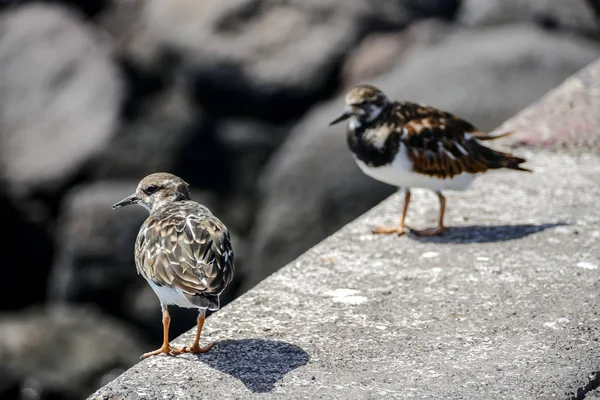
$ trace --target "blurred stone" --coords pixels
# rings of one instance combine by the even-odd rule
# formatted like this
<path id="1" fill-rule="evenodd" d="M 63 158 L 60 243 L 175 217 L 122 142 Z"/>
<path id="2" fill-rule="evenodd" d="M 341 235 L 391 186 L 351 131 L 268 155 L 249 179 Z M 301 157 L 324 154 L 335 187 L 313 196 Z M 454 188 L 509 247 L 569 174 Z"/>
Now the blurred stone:
<path id="1" fill-rule="evenodd" d="M 6 288 L 0 291 L 0 310 L 11 310 L 18 309 L 45 301 L 47 296 L 46 285 L 53 258 L 53 245 L 50 233 L 44 226 L 33 220 L 23 209 L 20 204 L 13 201 L 4 193 L 0 190 L 0 219 L 6 233 L 3 237 L 0 247 L 3 257 L 3 281 L 8 284 L 14 283 L 27 289 L 21 290 Z"/>
<path id="2" fill-rule="evenodd" d="M 120 40 L 125 57 L 153 68 L 158 64 L 167 71 L 176 70 L 186 76 L 195 89 L 196 100 L 210 112 L 228 116 L 253 116 L 279 122 L 291 119 L 299 115 L 313 103 L 329 94 L 336 86 L 338 67 L 344 56 L 367 31 L 403 26 L 413 18 L 402 0 L 354 0 L 343 4 L 333 0 L 292 1 L 283 3 L 273 0 L 198 1 L 194 0 L 148 0 L 138 16 L 127 18 L 133 30 L 107 16 L 112 32 L 125 32 L 126 40 Z"/>
<path id="3" fill-rule="evenodd" d="M 598 44 L 581 39 L 551 34 L 528 26 L 510 26 L 473 32 L 458 31 L 434 46 L 415 49 L 390 73 L 368 82 L 376 85 L 386 92 L 390 98 L 426 103 L 462 116 L 484 130 L 492 129 L 593 60 L 600 54 Z M 269 162 L 261 179 L 264 198 L 256 219 L 254 253 L 250 268 L 255 274 L 249 282 L 250 286 L 279 268 L 389 195 L 395 189 L 363 175 L 352 158 L 345 139 L 345 123 L 329 128 L 328 124 L 343 108 L 343 93 L 335 99 L 315 108 L 294 129 L 286 141 Z"/>
<path id="4" fill-rule="evenodd" d="M 91 163 L 92 176 L 97 180 L 130 178 L 136 180 L 152 172 L 167 171 L 180 176 L 194 187 L 219 193 L 219 210 L 224 212 L 231 228 L 242 234 L 249 230 L 255 208 L 255 184 L 262 167 L 275 149 L 283 140 L 289 128 L 247 119 L 233 119 L 213 120 L 209 114 L 197 109 L 191 104 L 186 88 L 180 83 L 175 83 L 147 97 L 130 110 L 130 114 L 108 146 Z"/>
<path id="5" fill-rule="evenodd" d="M 231 211 L 228 215 L 228 219 L 233 223 L 237 232 L 241 234 L 247 233 L 253 221 L 253 216 L 255 212 L 257 195 L 256 188 L 258 178 L 265 164 L 276 149 L 283 141 L 289 131 L 289 127 L 281 127 L 253 120 L 241 119 L 226 119 L 219 122 L 215 128 L 219 141 L 224 147 L 231 178 L 230 185 L 232 192 L 227 198 L 228 206 L 224 207 Z"/>
<path id="6" fill-rule="evenodd" d="M 93 162 L 93 174 L 96 179 L 127 178 L 138 180 L 147 174 L 159 171 L 172 171 L 175 163 L 174 159 L 195 134 L 202 134 L 203 116 L 201 112 L 194 110 L 185 91 L 178 86 L 172 86 L 138 104 L 129 119 L 123 122 L 117 133 Z"/>
<path id="7" fill-rule="evenodd" d="M 343 66 L 341 74 L 342 87 L 346 89 L 390 70 L 405 57 L 409 56 L 411 50 L 417 47 L 430 45 L 440 40 L 453 30 L 451 25 L 436 19 L 430 19 L 415 22 L 401 32 L 383 33 L 375 33 L 368 36 L 355 47 L 349 54 Z"/>
<path id="8" fill-rule="evenodd" d="M 101 182 L 75 187 L 64 197 L 58 218 L 56 235 L 57 253 L 49 283 L 50 295 L 52 300 L 83 303 L 92 303 L 109 313 L 115 315 L 123 315 L 123 302 L 124 290 L 137 280 L 137 274 L 134 261 L 134 244 L 139 228 L 148 215 L 147 211 L 140 207 L 128 207 L 117 210 L 111 209 L 111 205 L 134 192 L 138 181 L 128 182 Z"/>
<path id="9" fill-rule="evenodd" d="M 47 3 L 63 4 L 65 6 L 91 17 L 95 16 L 106 8 L 114 0 L 0 0 L 0 8 L 20 6 L 26 3 L 42 2 Z"/>
<path id="10" fill-rule="evenodd" d="M 406 0 L 407 6 L 417 15 L 427 18 L 439 18 L 449 20 L 454 19 L 462 1 L 464 0 Z"/>
<path id="11" fill-rule="evenodd" d="M 101 43 L 93 30 L 70 11 L 58 6 L 35 4 L 20 7 L 7 11 L 0 16 L 0 153 L 0 173 L 13 193 L 24 194 L 37 190 L 51 191 L 64 184 L 76 174 L 84 163 L 100 151 L 113 134 L 121 102 L 121 82 L 106 46 Z"/>
<path id="12" fill-rule="evenodd" d="M 114 0 L 45 0 L 48 2 L 60 3 L 78 10 L 88 16 L 92 17 L 97 15 L 107 8 Z"/>
<path id="13" fill-rule="evenodd" d="M 458 16 L 458 21 L 469 27 L 522 22 L 534 22 L 546 27 L 566 28 L 571 30 L 592 33 L 596 35 L 600 33 L 598 22 L 589 1 L 582 0 L 463 0 Z"/>
<path id="14" fill-rule="evenodd" d="M 84 398 L 116 375 L 134 364 L 147 347 L 132 330 L 92 309 L 69 306 L 51 306 L 44 308 L 34 308 L 15 314 L 0 314 L 0 397 L 4 398 L 73 400 Z"/>
<path id="15" fill-rule="evenodd" d="M 600 45 L 596 42 L 566 34 L 552 33 L 527 25 L 509 25 L 473 31 L 460 29 L 433 46 L 418 48 L 390 73 L 374 80 L 393 98 L 426 103 L 455 113 L 468 119 L 482 130 L 489 131 L 564 81 L 568 77 L 600 56 Z"/>
<path id="16" fill-rule="evenodd" d="M 96 179 L 130 178 L 137 180 L 148 174 L 160 171 L 171 172 L 181 177 L 194 187 L 220 192 L 227 191 L 231 186 L 231 160 L 227 158 L 224 145 L 219 138 L 215 126 L 217 122 L 201 110 L 194 107 L 184 85 L 179 82 L 175 82 L 142 100 L 132 109 L 115 136 L 91 163 L 92 176 Z"/>
<path id="17" fill-rule="evenodd" d="M 600 18 L 600 0 L 587 0 L 587 2 L 591 9 L 593 10 L 596 17 L 596 18 Z"/>

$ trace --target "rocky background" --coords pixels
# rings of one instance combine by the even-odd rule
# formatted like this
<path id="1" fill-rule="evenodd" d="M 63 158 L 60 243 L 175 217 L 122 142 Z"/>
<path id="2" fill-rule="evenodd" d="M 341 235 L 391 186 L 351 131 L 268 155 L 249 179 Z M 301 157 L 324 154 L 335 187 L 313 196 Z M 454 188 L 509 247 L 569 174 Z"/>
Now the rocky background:
<path id="1" fill-rule="evenodd" d="M 223 302 L 229 301 L 392 193 L 394 189 L 363 176 L 350 157 L 341 126 L 326 125 L 341 109 L 345 90 L 358 83 L 375 83 L 394 98 L 424 102 L 462 115 L 486 131 L 494 128 L 600 55 L 599 3 L 594 0 L 94 0 L 32 1 L 2 0 L 0 10 L 0 216 L 2 223 L 2 289 L 0 293 L 0 399 L 81 399 L 134 363 L 141 353 L 160 345 L 160 309 L 156 297 L 134 270 L 133 241 L 147 212 L 137 207 L 112 211 L 110 205 L 134 191 L 139 179 L 151 172 L 168 171 L 181 176 L 193 186 L 193 197 L 213 210 L 233 232 L 238 273 Z M 172 337 L 194 326 L 195 312 L 173 311 Z"/>

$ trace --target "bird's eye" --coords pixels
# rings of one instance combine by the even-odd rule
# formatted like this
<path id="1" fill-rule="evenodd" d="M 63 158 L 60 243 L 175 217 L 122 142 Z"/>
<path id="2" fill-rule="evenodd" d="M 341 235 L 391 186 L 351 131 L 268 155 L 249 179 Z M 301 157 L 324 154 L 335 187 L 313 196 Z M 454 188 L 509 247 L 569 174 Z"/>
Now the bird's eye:
<path id="1" fill-rule="evenodd" d="M 157 191 L 158 189 L 158 187 L 154 185 L 148 185 L 150 186 L 146 187 L 145 192 L 147 195 L 151 195 Z"/>

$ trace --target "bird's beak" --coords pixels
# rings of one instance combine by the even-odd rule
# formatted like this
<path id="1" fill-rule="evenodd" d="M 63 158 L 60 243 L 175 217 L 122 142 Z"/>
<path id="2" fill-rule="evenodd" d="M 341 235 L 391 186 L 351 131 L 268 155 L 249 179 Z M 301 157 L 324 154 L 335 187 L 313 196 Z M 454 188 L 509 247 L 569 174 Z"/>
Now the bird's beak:
<path id="1" fill-rule="evenodd" d="M 112 208 L 115 209 L 123 207 L 128 205 L 135 204 L 139 202 L 139 198 L 137 197 L 135 193 L 133 194 L 114 204 L 113 204 Z"/>
<path id="2" fill-rule="evenodd" d="M 352 112 L 350 109 L 346 108 L 338 117 L 331 122 L 330 122 L 329 126 L 334 125 L 351 117 L 352 116 Z"/>

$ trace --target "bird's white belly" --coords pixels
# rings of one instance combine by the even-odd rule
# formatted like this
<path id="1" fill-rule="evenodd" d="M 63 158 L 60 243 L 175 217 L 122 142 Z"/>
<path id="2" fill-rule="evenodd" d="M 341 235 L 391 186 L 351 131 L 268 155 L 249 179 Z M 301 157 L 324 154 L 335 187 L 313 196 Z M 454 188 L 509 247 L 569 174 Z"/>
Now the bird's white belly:
<path id="1" fill-rule="evenodd" d="M 437 191 L 446 190 L 464 190 L 471 184 L 475 177 L 475 174 L 463 173 L 452 178 L 442 179 L 418 173 L 412 170 L 412 163 L 407 155 L 405 146 L 402 144 L 400 150 L 391 164 L 379 167 L 372 167 L 355 157 L 355 161 L 363 172 L 367 175 L 377 180 L 394 186 L 408 188 L 425 188 Z"/>
<path id="2" fill-rule="evenodd" d="M 197 308 L 199 307 L 188 300 L 188 299 L 181 290 L 176 288 L 165 286 L 159 286 L 150 280 L 148 279 L 146 280 L 155 293 L 159 299 L 162 304 L 167 305 L 175 305 L 184 308 Z"/>

